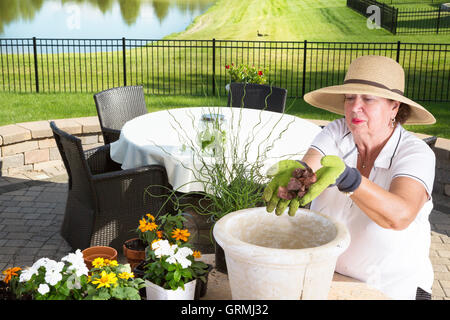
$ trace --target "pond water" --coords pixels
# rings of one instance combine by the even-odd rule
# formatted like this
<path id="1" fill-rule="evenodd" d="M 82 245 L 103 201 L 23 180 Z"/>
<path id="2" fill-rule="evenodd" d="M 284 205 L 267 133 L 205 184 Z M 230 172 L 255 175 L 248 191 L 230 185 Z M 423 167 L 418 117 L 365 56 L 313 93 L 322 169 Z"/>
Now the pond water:
<path id="1" fill-rule="evenodd" d="M 174 32 L 181 32 L 199 15 L 206 11 L 214 2 L 214 0 L 0 0 L 0 38 L 29 38 L 33 37 L 42 38 L 116 39 L 124 37 L 135 39 L 160 39 Z"/>

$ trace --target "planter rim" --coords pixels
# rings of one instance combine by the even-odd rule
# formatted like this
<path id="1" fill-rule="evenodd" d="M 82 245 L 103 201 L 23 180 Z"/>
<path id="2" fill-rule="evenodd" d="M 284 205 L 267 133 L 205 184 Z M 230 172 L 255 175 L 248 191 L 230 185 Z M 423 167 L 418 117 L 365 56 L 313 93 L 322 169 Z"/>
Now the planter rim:
<path id="1" fill-rule="evenodd" d="M 235 216 L 248 213 L 269 214 L 275 213 L 267 213 L 265 206 L 256 208 L 244 209 L 227 214 L 216 222 L 213 231 L 214 237 L 218 243 L 224 250 L 226 254 L 231 255 L 235 258 L 245 261 L 250 264 L 263 264 L 282 267 L 287 267 L 295 265 L 328 260 L 333 256 L 337 258 L 342 252 L 346 250 L 350 243 L 350 235 L 347 228 L 342 224 L 324 214 L 308 209 L 299 208 L 294 218 L 302 214 L 307 214 L 318 215 L 331 222 L 336 229 L 336 235 L 334 239 L 322 245 L 314 247 L 297 249 L 285 249 L 265 247 L 245 242 L 231 235 L 227 225 Z M 244 254 L 242 248 L 246 248 L 247 254 Z M 251 258 L 247 253 L 251 251 Z"/>

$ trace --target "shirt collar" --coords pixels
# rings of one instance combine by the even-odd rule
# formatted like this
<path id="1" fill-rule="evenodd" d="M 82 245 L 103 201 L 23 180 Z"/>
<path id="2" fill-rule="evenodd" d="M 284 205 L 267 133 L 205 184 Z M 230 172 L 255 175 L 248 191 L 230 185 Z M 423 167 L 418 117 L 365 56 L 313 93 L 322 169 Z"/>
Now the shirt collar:
<path id="1" fill-rule="evenodd" d="M 374 163 L 374 167 L 389 169 L 392 163 L 392 160 L 398 149 L 403 131 L 403 127 L 398 123 L 393 133 L 379 154 L 377 158 Z M 342 142 L 340 148 L 344 155 L 344 159 L 348 157 L 353 158 L 356 164 L 357 150 L 352 134 L 346 126 L 346 133 L 342 138 Z"/>

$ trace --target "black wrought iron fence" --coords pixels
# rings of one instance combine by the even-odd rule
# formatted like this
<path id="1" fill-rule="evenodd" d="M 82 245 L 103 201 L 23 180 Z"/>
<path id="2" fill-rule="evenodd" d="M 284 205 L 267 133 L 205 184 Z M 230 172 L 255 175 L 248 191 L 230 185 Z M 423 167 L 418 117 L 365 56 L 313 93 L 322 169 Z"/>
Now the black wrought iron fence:
<path id="1" fill-rule="evenodd" d="M 226 95 L 225 85 L 230 82 L 224 65 L 243 63 L 267 70 L 270 84 L 288 89 L 288 97 L 301 97 L 307 92 L 325 86 L 338 84 L 342 82 L 349 63 L 358 56 L 371 54 L 392 57 L 404 66 L 406 77 L 406 95 L 418 101 L 450 101 L 450 44 L 385 43 L 256 41 L 202 40 L 94 39 L 34 39 L 0 39 L 0 91 L 21 92 L 97 92 L 113 87 L 127 85 L 143 85 L 146 93 L 162 95 Z"/>
<path id="2" fill-rule="evenodd" d="M 372 11 L 367 9 L 371 6 L 376 6 L 379 10 L 379 25 L 394 34 L 425 34 L 430 33 L 441 34 L 450 33 L 450 10 L 446 9 L 442 6 L 435 8 L 396 8 L 390 5 L 400 3 L 404 4 L 409 3 L 418 3 L 411 0 L 382 0 L 378 1 L 374 0 L 347 0 L 347 6 L 358 12 L 366 17 L 370 17 Z M 433 0 L 425 0 L 426 3 L 433 3 Z"/>
<path id="3" fill-rule="evenodd" d="M 397 30 L 396 29 L 397 34 L 423 34 L 430 33 L 439 34 L 450 33 L 450 10 L 444 10 L 440 7 L 437 9 L 424 9 L 420 8 L 410 9 L 402 9 L 398 11 Z"/>

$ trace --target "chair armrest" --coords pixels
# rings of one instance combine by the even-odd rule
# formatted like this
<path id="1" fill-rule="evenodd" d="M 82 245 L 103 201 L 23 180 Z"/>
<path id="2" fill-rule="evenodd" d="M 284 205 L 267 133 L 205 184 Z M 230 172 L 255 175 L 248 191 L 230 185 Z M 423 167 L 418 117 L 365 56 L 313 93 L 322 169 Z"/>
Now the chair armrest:
<path id="1" fill-rule="evenodd" d="M 161 196 L 160 202 L 168 198 L 161 199 L 172 192 L 172 187 L 168 182 L 167 174 L 165 168 L 159 165 L 151 165 L 137 168 L 99 174 L 93 176 L 93 181 L 100 207 L 107 208 L 111 210 L 116 210 L 120 207 L 141 207 L 145 201 L 150 201 L 150 197 L 145 195 L 145 189 L 153 185 L 151 193 Z"/>
<path id="2" fill-rule="evenodd" d="M 108 172 L 121 170 L 121 165 L 113 161 L 110 156 L 110 144 L 84 151 L 84 155 L 92 174 L 95 175 Z"/>
<path id="3" fill-rule="evenodd" d="M 120 136 L 121 130 L 103 127 L 101 128 L 104 139 L 104 143 L 107 144 L 109 144 L 118 140 Z"/>

